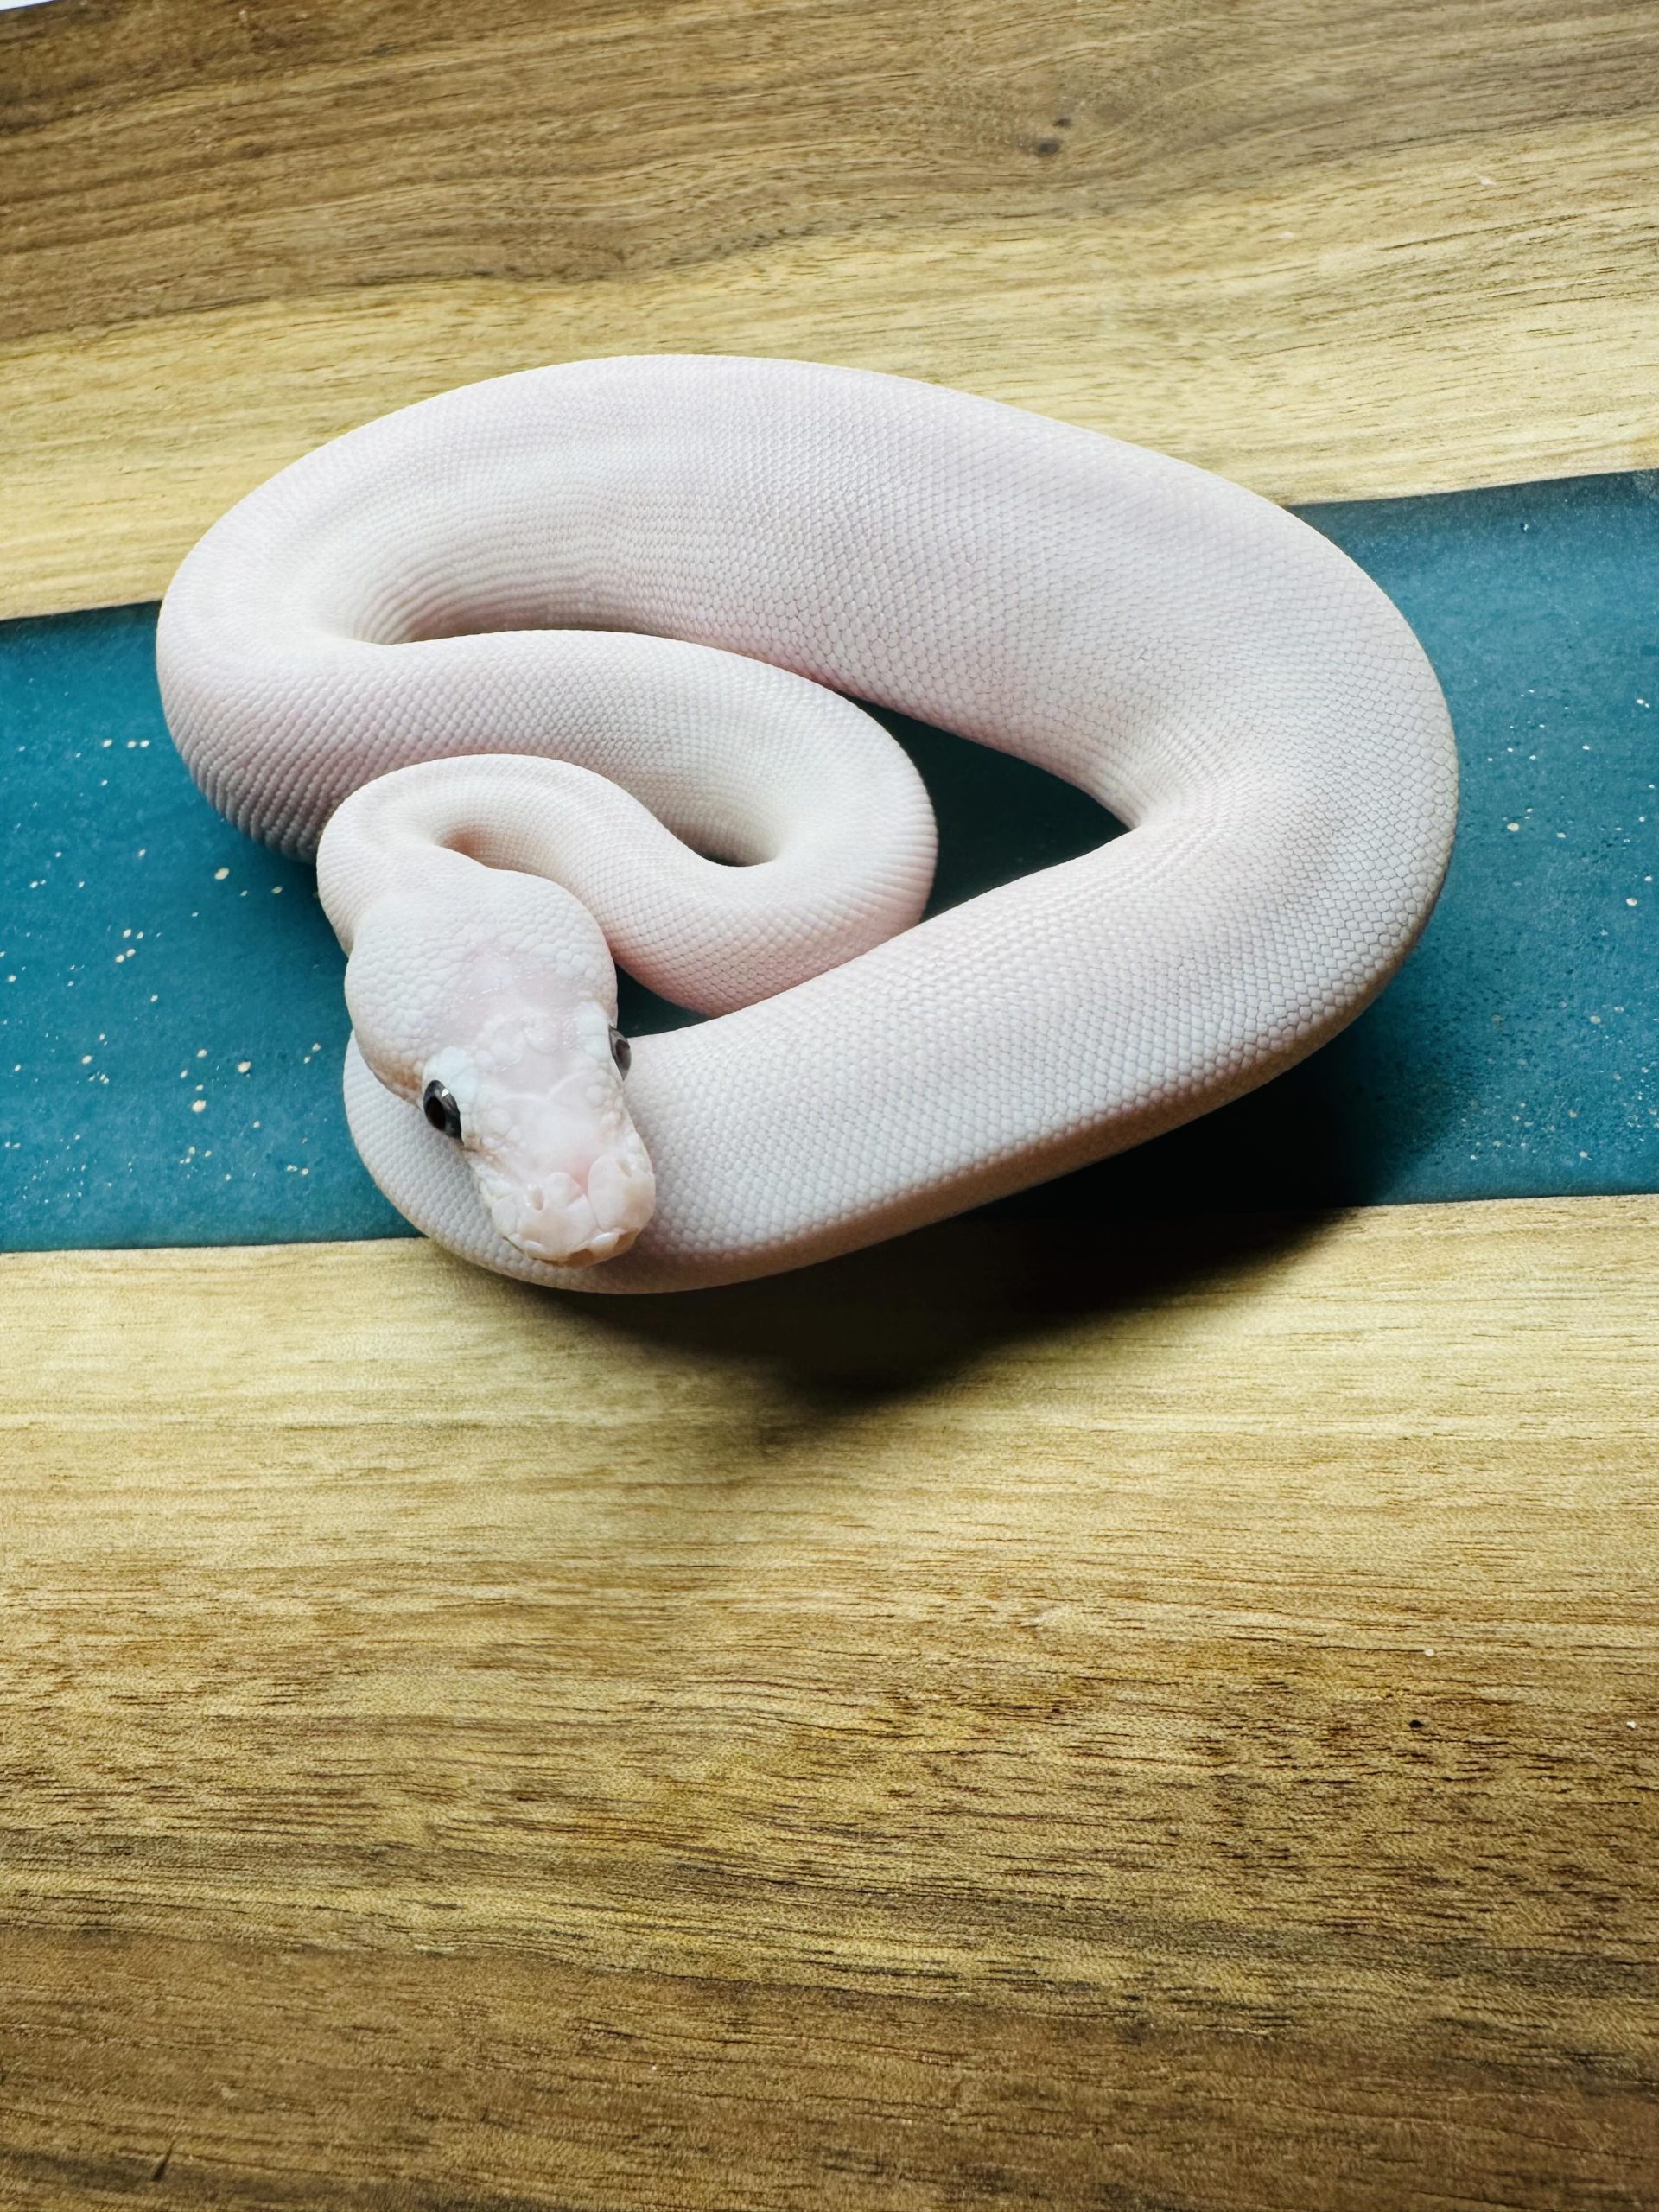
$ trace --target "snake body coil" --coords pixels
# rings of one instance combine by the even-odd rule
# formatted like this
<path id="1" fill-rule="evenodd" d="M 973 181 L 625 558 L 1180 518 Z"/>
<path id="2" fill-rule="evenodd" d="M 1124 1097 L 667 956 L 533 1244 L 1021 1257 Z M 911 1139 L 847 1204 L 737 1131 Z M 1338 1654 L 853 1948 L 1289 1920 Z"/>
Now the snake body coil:
<path id="1" fill-rule="evenodd" d="M 1440 689 L 1407 624 L 1380 590 L 1313 531 L 1253 494 L 1178 461 L 995 403 L 871 372 L 746 359 L 649 356 L 541 369 L 450 392 L 364 427 L 288 467 L 221 519 L 186 560 L 164 602 L 157 651 L 168 724 L 207 795 L 247 832 L 319 861 L 323 899 L 351 955 L 347 1105 L 354 1138 L 381 1188 L 421 1229 L 481 1264 L 550 1284 L 618 1291 L 705 1286 L 804 1264 L 951 1213 L 1130 1146 L 1230 1099 L 1306 1056 L 1366 1005 L 1411 948 L 1439 891 L 1454 824 L 1455 755 Z M 1126 836 L 917 925 L 934 859 L 931 815 L 905 756 L 851 698 L 884 704 L 1036 763 L 1090 791 L 1129 826 Z M 613 953 L 656 989 L 721 1018 L 636 1041 L 629 1070 L 615 1039 Z"/>

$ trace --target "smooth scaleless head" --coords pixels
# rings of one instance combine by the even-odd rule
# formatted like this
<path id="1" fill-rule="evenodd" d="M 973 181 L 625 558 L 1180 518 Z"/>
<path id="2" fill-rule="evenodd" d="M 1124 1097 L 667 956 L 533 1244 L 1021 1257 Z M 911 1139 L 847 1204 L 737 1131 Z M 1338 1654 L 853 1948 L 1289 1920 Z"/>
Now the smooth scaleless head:
<path id="1" fill-rule="evenodd" d="M 625 1097 L 629 1049 L 614 1027 L 615 970 L 599 927 L 578 901 L 546 880 L 472 866 L 437 880 L 429 893 L 404 892 L 375 902 L 357 928 L 347 970 L 346 995 L 360 1052 L 383 1084 L 421 1106 L 429 1122 L 461 1146 L 499 1233 L 530 1258 L 578 1268 L 615 1256 L 632 1246 L 654 1209 L 655 1178 Z"/>

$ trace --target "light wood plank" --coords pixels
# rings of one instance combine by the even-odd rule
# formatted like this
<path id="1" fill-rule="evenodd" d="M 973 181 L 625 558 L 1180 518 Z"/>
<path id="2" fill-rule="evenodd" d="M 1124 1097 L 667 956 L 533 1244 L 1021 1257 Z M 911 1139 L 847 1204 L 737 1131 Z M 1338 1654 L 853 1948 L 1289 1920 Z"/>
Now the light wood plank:
<path id="1" fill-rule="evenodd" d="M 1654 1522 L 1659 1516 L 1659 1199 L 1385 1209 L 1319 1222 L 1136 1230 L 1107 1251 L 1031 1226 L 971 1220 L 798 1278 L 677 1300 L 559 1300 L 466 1270 L 423 1243 L 5 1258 L 3 1497 L 0 2196 L 22 2207 L 114 2205 L 162 2175 L 175 2204 L 479 2208 L 1072 2205 L 1208 2209 L 1649 2206 L 1658 2160 L 1659 1885 Z"/>
<path id="2" fill-rule="evenodd" d="M 0 17 L 0 461 L 10 507 L 0 614 L 156 596 L 192 539 L 234 498 L 317 441 L 431 391 L 551 359 L 658 348 L 778 353 L 894 370 L 990 393 L 1175 451 L 1287 500 L 1357 496 L 1659 463 L 1659 295 L 1652 278 L 1659 234 L 1659 17 L 1640 0 L 1514 0 L 1497 23 L 1484 0 L 1376 9 L 1369 0 L 1301 0 L 1224 10 L 1118 0 L 955 0 L 943 11 L 891 0 L 705 0 L 670 11 L 627 0 L 493 7 L 487 24 L 428 1 L 226 10 L 201 1 L 162 11 L 48 7 Z"/>

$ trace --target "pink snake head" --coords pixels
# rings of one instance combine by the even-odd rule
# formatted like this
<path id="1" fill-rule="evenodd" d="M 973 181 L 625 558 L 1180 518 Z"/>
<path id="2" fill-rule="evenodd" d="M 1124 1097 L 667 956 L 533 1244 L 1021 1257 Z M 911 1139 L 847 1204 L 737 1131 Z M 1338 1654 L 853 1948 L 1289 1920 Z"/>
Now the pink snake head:
<path id="1" fill-rule="evenodd" d="M 615 1027 L 615 971 L 603 938 L 588 912 L 561 888 L 543 880 L 503 871 L 467 868 L 464 883 L 448 876 L 425 895 L 406 892 L 374 904 L 356 934 L 347 969 L 346 993 L 360 1052 L 385 1087 L 419 1105 L 430 1124 L 462 1147 L 498 1233 L 531 1259 L 582 1268 L 626 1252 L 651 1218 L 657 1196 L 652 1166 L 629 1111 L 624 1084 L 631 1053 Z"/>

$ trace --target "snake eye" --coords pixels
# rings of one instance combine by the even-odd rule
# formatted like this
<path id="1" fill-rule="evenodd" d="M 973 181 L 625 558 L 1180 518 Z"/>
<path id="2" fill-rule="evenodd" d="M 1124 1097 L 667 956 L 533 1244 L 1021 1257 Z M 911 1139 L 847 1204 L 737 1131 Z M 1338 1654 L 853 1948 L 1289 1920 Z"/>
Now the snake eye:
<path id="1" fill-rule="evenodd" d="M 618 1070 L 623 1076 L 626 1075 L 631 1065 L 632 1050 L 630 1042 L 614 1025 L 610 1025 L 609 1033 L 612 1055 Z"/>
<path id="2" fill-rule="evenodd" d="M 427 1120 L 433 1127 L 458 1141 L 462 1135 L 460 1110 L 453 1096 L 441 1082 L 435 1079 L 426 1084 L 423 1096 L 423 1110 Z"/>

